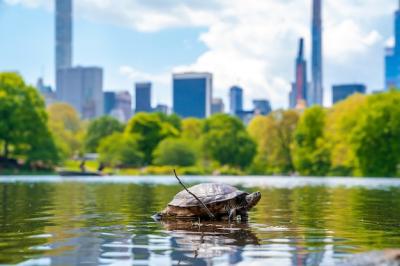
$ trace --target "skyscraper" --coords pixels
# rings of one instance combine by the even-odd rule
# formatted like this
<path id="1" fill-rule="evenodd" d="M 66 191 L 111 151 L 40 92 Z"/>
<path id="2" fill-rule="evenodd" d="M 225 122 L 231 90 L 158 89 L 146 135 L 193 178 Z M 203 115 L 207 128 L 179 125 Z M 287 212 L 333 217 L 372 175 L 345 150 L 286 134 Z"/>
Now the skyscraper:
<path id="1" fill-rule="evenodd" d="M 56 84 L 57 82 L 57 74 L 59 69 L 66 68 L 70 68 L 72 65 L 72 0 L 55 0 L 55 66 Z"/>
<path id="2" fill-rule="evenodd" d="M 204 118 L 211 115 L 212 87 L 212 73 L 201 73 L 192 72 L 188 73 L 173 74 L 173 112 L 184 118 L 189 117 Z"/>
<path id="3" fill-rule="evenodd" d="M 295 108 L 298 103 L 303 102 L 309 102 L 310 101 L 309 97 L 307 77 L 307 67 L 306 62 L 304 58 L 304 41 L 302 37 L 299 41 L 299 47 L 298 54 L 296 59 L 295 68 L 295 81 L 292 85 L 292 90 L 289 96 L 289 108 Z"/>
<path id="4" fill-rule="evenodd" d="M 238 115 L 242 110 L 243 112 L 243 90 L 241 87 L 237 86 L 234 86 L 230 88 L 229 96 L 230 102 L 230 114 L 233 115 Z"/>
<path id="5" fill-rule="evenodd" d="M 121 110 L 123 115 L 122 117 L 122 121 L 125 122 L 129 121 L 132 115 L 132 98 L 130 93 L 128 92 L 130 91 L 121 91 L 116 94 L 116 108 L 117 110 Z"/>
<path id="6" fill-rule="evenodd" d="M 400 88 L 400 0 L 399 2 L 399 8 L 395 12 L 395 42 L 394 47 L 387 47 L 385 51 L 385 89 L 387 90 L 393 87 Z"/>
<path id="7" fill-rule="evenodd" d="M 141 112 L 150 112 L 152 111 L 151 104 L 151 88 L 152 84 L 149 82 L 143 82 L 139 83 L 135 83 L 135 111 L 136 113 Z"/>
<path id="8" fill-rule="evenodd" d="M 336 85 L 332 86 L 332 103 L 334 104 L 345 99 L 353 94 L 357 93 L 364 94 L 366 93 L 366 86 L 362 84 L 344 84 L 340 85 Z"/>
<path id="9" fill-rule="evenodd" d="M 111 111 L 116 107 L 116 93 L 111 91 L 108 91 L 103 93 L 104 97 L 104 114 L 106 115 L 110 115 Z"/>
<path id="10" fill-rule="evenodd" d="M 62 68 L 57 71 L 57 94 L 58 100 L 65 102 L 73 106 L 80 114 L 83 119 L 89 119 L 101 116 L 104 112 L 103 95 L 103 70 L 98 67 L 74 67 L 72 68 Z"/>
<path id="11" fill-rule="evenodd" d="M 256 99 L 258 100 L 253 100 L 254 109 L 254 113 L 258 115 L 267 115 L 272 112 L 272 110 L 271 105 L 269 100 L 263 99 Z"/>
<path id="12" fill-rule="evenodd" d="M 312 105 L 316 104 L 323 106 L 323 76 L 322 46 L 322 0 L 313 0 L 312 35 L 312 86 L 309 97 L 310 97 L 309 104 Z"/>
<path id="13" fill-rule="evenodd" d="M 222 99 L 220 98 L 216 98 L 212 99 L 212 109 L 211 113 L 213 114 L 220 113 L 224 113 L 224 103 Z"/>

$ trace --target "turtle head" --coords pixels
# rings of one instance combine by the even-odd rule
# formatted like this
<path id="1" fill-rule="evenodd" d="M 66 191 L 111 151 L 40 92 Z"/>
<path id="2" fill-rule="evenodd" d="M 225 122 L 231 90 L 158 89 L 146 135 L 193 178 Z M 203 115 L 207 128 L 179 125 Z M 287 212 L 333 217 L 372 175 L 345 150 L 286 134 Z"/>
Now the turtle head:
<path id="1" fill-rule="evenodd" d="M 261 197 L 261 193 L 259 192 L 256 192 L 252 193 L 246 196 L 247 208 L 248 210 L 255 206 L 259 201 Z"/>

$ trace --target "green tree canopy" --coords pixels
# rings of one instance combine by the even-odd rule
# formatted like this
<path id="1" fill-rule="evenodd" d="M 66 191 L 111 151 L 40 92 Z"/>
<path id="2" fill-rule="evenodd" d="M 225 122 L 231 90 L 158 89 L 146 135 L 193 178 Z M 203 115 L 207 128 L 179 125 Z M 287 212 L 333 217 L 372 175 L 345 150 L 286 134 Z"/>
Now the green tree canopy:
<path id="1" fill-rule="evenodd" d="M 21 77 L 15 73 L 0 73 L 0 118 L 0 142 L 2 145 L 3 157 L 7 158 L 11 157 L 24 159 L 29 163 L 40 163 L 49 164 L 56 163 L 59 158 L 57 150 L 52 136 L 47 126 L 47 117 L 44 102 L 35 88 L 26 85 Z"/>
<path id="2" fill-rule="evenodd" d="M 68 104 L 64 103 L 56 103 L 48 106 L 47 111 L 49 115 L 49 127 L 54 136 L 56 141 L 57 147 L 61 150 L 63 159 L 65 159 L 81 152 L 83 147 L 83 141 L 85 129 L 82 121 L 80 120 L 79 115 L 75 109 Z"/>
<path id="3" fill-rule="evenodd" d="M 293 133 L 297 126 L 299 116 L 297 112 L 293 110 L 284 111 L 282 110 L 278 110 L 266 116 L 257 116 L 251 121 L 248 127 L 248 132 L 257 143 L 258 145 L 258 150 L 253 165 L 257 173 L 264 173 L 263 171 L 269 174 L 289 174 L 295 171 L 291 151 L 291 146 L 293 142 Z"/>
<path id="4" fill-rule="evenodd" d="M 154 158 L 154 164 L 159 165 L 164 165 L 185 166 L 193 166 L 196 162 L 196 152 L 192 145 L 190 141 L 184 139 L 168 138 L 160 142 L 153 154 Z"/>
<path id="5" fill-rule="evenodd" d="M 227 165 L 235 167 L 245 168 L 251 163 L 256 152 L 256 145 L 246 131 L 241 121 L 237 118 L 224 114 L 216 114 L 207 119 L 204 126 L 204 143 L 203 141 L 204 152 L 222 165 Z"/>
<path id="6" fill-rule="evenodd" d="M 193 140 L 198 140 L 201 138 L 203 129 L 203 120 L 202 120 L 195 118 L 187 118 L 182 121 L 182 138 Z"/>
<path id="7" fill-rule="evenodd" d="M 133 135 L 129 135 L 117 132 L 114 133 L 102 139 L 97 150 L 100 156 L 99 160 L 103 163 L 110 166 L 115 167 L 136 167 L 142 165 L 144 159 L 144 155 L 138 148 L 138 144 L 137 140 Z"/>
<path id="8" fill-rule="evenodd" d="M 325 176 L 329 171 L 330 161 L 328 149 L 324 145 L 323 137 L 325 126 L 326 111 L 321 107 L 315 106 L 306 110 L 301 117 L 294 134 L 293 155 L 293 159 L 296 170 L 301 174 L 307 176 Z"/>
<path id="9" fill-rule="evenodd" d="M 384 177 L 392 177 L 397 175 L 400 161 L 400 93 L 397 91 L 389 91 L 391 92 L 369 96 L 365 106 L 358 117 L 358 121 L 355 128 L 351 133 L 352 148 L 353 148 L 357 157 L 360 170 L 363 176 Z"/>
<path id="10" fill-rule="evenodd" d="M 105 116 L 98 118 L 91 121 L 88 127 L 88 129 L 85 135 L 85 149 L 90 152 L 95 152 L 101 140 L 102 139 L 110 135 L 115 132 L 122 132 L 124 128 L 124 125 L 114 118 L 109 116 Z"/>
<path id="11" fill-rule="evenodd" d="M 357 176 L 361 175 L 359 169 L 357 156 L 352 146 L 352 132 L 356 127 L 359 122 L 360 117 L 364 111 L 368 96 L 356 94 L 336 104 L 327 112 L 324 134 L 324 139 L 323 141 L 330 152 L 330 162 L 331 166 L 330 175 L 349 176 Z"/>
<path id="12" fill-rule="evenodd" d="M 179 135 L 179 130 L 170 123 L 162 120 L 160 114 L 156 113 L 138 113 L 129 121 L 124 133 L 129 134 L 133 134 L 137 140 L 139 150 L 144 154 L 144 162 L 146 165 L 151 164 L 152 160 L 152 155 L 155 148 L 156 148 L 160 141 L 167 137 L 171 136 L 175 136 Z"/>

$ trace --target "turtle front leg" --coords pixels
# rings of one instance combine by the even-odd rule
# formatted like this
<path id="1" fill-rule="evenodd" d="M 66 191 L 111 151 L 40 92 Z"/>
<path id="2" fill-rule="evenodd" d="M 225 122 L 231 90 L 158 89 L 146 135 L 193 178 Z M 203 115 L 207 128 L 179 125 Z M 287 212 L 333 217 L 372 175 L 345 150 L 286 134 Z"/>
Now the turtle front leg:
<path id="1" fill-rule="evenodd" d="M 247 211 L 241 211 L 239 214 L 242 222 L 247 222 L 248 220 L 248 215 Z"/>
<path id="2" fill-rule="evenodd" d="M 236 219 L 237 214 L 237 210 L 238 209 L 234 208 L 230 210 L 229 213 L 229 222 L 230 222 L 234 219 Z"/>

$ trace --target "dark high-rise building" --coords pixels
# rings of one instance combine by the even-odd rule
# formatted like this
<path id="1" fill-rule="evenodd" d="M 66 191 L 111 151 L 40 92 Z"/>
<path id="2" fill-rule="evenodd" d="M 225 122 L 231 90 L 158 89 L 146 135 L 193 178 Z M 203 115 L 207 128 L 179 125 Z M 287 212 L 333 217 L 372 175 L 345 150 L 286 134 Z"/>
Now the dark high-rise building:
<path id="1" fill-rule="evenodd" d="M 366 86 L 362 84 L 344 84 L 340 85 L 336 85 L 332 86 L 332 100 L 333 104 L 338 103 L 336 102 L 344 100 L 348 97 L 355 93 L 365 94 L 366 92 Z"/>
<path id="2" fill-rule="evenodd" d="M 107 91 L 108 92 L 104 92 L 104 114 L 106 115 L 110 115 L 112 110 L 116 107 L 116 94 L 115 92 Z"/>
<path id="3" fill-rule="evenodd" d="M 230 102 L 230 114 L 232 115 L 236 115 L 242 111 L 243 111 L 243 90 L 241 87 L 237 86 L 234 86 L 230 88 L 229 96 Z"/>
<path id="4" fill-rule="evenodd" d="M 289 96 L 289 108 L 295 108 L 300 102 L 304 102 L 309 103 L 309 97 L 307 77 L 307 68 L 306 61 L 304 58 L 304 41 L 302 37 L 299 42 L 299 49 L 295 65 L 295 81 L 292 85 L 292 90 Z"/>
<path id="5" fill-rule="evenodd" d="M 55 65 L 56 85 L 57 83 L 57 74 L 59 69 L 72 67 L 72 28 L 73 26 L 72 21 L 73 13 L 72 0 L 55 0 Z"/>
<path id="6" fill-rule="evenodd" d="M 151 90 L 152 84 L 149 82 L 143 82 L 141 83 L 136 83 L 135 86 L 135 113 L 142 112 L 150 112 L 152 111 L 151 102 Z"/>
<path id="7" fill-rule="evenodd" d="M 394 47 L 387 47 L 385 53 L 385 89 L 387 90 L 391 88 L 400 88 L 400 5 L 399 9 L 395 11 L 395 42 Z"/>
<path id="8" fill-rule="evenodd" d="M 204 118 L 211 115 L 212 89 L 212 74 L 208 73 L 190 73 L 173 74 L 173 112 L 184 118 L 189 117 Z"/>
<path id="9" fill-rule="evenodd" d="M 310 91 L 309 100 L 309 105 L 323 105 L 323 70 L 322 47 L 322 0 L 313 0 L 312 35 L 312 87 Z"/>
<path id="10" fill-rule="evenodd" d="M 96 67 L 75 67 L 71 68 L 62 68 L 57 71 L 57 94 L 58 100 L 65 102 L 73 106 L 80 114 L 83 119 L 89 119 L 98 117 L 104 114 L 103 93 L 103 72 L 102 68 Z"/>
<path id="11" fill-rule="evenodd" d="M 258 115 L 268 115 L 272 110 L 271 105 L 269 100 L 266 100 L 261 99 L 257 100 L 253 100 L 254 109 L 254 113 Z"/>

